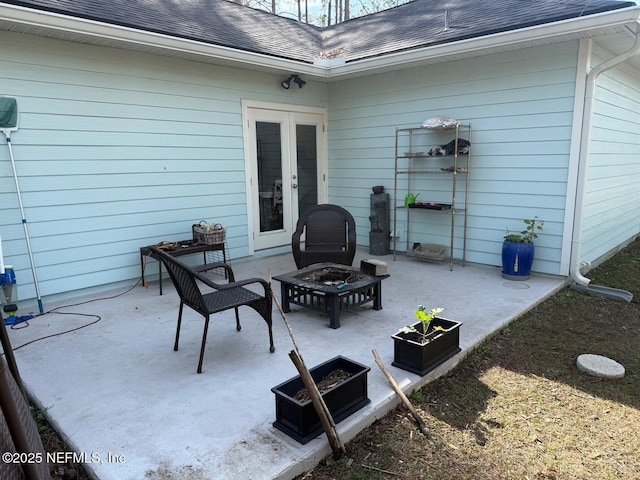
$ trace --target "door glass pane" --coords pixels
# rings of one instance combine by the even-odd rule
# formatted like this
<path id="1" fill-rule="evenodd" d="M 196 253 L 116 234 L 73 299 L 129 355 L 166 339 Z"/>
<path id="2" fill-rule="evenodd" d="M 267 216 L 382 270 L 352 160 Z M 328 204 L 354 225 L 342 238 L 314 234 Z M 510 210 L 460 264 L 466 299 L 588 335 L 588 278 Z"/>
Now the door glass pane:
<path id="1" fill-rule="evenodd" d="M 277 123 L 263 122 L 257 121 L 256 126 L 257 158 L 260 208 L 260 232 L 283 229 L 282 180 L 281 124 Z"/>
<path id="2" fill-rule="evenodd" d="M 317 127 L 314 125 L 303 125 L 297 124 L 296 129 L 298 189 L 297 187 L 298 200 L 298 206 L 300 214 L 312 206 L 317 205 L 318 201 L 317 180 L 317 142 L 316 131 Z"/>

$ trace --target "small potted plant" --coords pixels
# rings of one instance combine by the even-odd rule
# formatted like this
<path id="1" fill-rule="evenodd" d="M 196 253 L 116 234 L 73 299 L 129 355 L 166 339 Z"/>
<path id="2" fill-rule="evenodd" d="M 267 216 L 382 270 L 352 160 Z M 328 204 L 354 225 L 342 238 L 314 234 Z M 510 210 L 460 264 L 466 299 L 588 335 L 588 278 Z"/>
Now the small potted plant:
<path id="1" fill-rule="evenodd" d="M 532 219 L 524 219 L 525 229 L 518 233 L 513 233 L 508 230 L 505 234 L 502 249 L 502 264 L 503 268 L 502 273 L 503 278 L 520 281 L 529 279 L 534 257 L 534 239 L 538 237 L 538 232 L 543 230 L 544 222 L 535 217 Z"/>
<path id="2" fill-rule="evenodd" d="M 459 342 L 459 330 L 462 323 L 443 318 L 438 315 L 443 312 L 443 308 L 435 308 L 428 311 L 423 305 L 419 305 L 414 313 L 419 322 L 402 328 L 392 337 L 394 341 L 394 360 L 391 365 L 423 376 L 460 351 Z"/>

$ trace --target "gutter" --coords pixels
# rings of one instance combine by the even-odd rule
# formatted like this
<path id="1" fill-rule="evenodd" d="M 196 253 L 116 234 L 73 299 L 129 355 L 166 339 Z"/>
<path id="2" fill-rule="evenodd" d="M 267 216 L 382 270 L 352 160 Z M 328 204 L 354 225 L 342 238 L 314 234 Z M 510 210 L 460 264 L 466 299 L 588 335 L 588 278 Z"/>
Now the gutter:
<path id="1" fill-rule="evenodd" d="M 581 268 L 589 264 L 581 260 L 582 241 L 583 231 L 583 220 L 586 192 L 587 174 L 590 151 L 596 85 L 598 77 L 603 73 L 634 57 L 640 55 L 640 19 L 636 19 L 637 29 L 635 36 L 635 43 L 629 50 L 598 65 L 587 74 L 582 119 L 582 131 L 578 162 L 578 173 L 575 208 L 574 212 L 570 270 L 570 276 L 574 283 L 572 288 L 588 293 L 604 296 L 611 299 L 624 300 L 630 302 L 632 298 L 632 294 L 626 291 L 606 287 L 589 285 L 591 280 L 582 275 Z"/>

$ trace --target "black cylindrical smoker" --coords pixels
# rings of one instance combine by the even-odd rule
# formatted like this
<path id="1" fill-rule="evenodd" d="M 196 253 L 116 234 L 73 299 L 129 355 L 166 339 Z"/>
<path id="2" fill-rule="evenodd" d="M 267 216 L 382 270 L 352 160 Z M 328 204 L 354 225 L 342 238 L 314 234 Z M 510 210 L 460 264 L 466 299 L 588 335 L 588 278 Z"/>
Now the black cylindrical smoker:
<path id="1" fill-rule="evenodd" d="M 369 234 L 369 253 L 372 255 L 386 255 L 390 253 L 389 245 L 390 241 L 389 194 L 384 192 L 384 186 L 374 186 L 372 189 L 374 193 L 370 195 L 370 215 L 369 219 L 371 223 L 371 230 Z"/>

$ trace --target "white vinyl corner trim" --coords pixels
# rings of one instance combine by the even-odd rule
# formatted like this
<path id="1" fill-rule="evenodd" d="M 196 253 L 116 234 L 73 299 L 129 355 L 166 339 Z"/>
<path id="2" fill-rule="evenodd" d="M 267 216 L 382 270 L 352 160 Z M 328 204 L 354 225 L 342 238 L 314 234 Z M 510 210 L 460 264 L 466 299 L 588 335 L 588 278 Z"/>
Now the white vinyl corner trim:
<path id="1" fill-rule="evenodd" d="M 637 31 L 634 44 L 629 50 L 598 65 L 588 72 L 586 80 L 586 86 L 584 98 L 584 106 L 582 120 L 582 134 L 580 144 L 576 198 L 573 225 L 570 271 L 571 278 L 579 285 L 588 286 L 590 280 L 582 275 L 581 270 L 583 263 L 581 257 L 583 220 L 588 163 L 590 152 L 591 134 L 596 85 L 597 79 L 601 74 L 633 57 L 640 55 L 640 22 L 636 19 Z"/>

